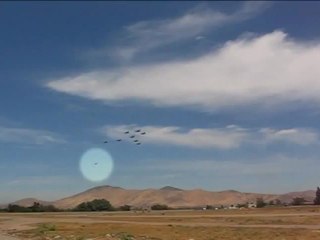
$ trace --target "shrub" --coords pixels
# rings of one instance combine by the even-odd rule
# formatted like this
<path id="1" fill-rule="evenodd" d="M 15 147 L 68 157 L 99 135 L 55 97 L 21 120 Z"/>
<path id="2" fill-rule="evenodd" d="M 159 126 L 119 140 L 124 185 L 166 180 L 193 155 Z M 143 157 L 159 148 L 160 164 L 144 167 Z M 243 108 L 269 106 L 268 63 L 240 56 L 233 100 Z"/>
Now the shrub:
<path id="1" fill-rule="evenodd" d="M 74 211 L 113 211 L 114 209 L 110 202 L 104 199 L 94 199 L 93 201 L 80 203 L 75 209 L 74 207 Z"/>
<path id="2" fill-rule="evenodd" d="M 168 210 L 169 208 L 167 205 L 163 204 L 154 204 L 156 205 L 152 205 L 151 208 L 153 210 Z"/>

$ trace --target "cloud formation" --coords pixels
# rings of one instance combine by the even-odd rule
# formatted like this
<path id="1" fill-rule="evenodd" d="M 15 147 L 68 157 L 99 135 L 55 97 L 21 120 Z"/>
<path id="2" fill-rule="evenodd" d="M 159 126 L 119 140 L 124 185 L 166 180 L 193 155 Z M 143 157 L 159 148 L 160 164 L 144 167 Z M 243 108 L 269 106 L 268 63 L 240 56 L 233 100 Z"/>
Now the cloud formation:
<path id="1" fill-rule="evenodd" d="M 248 129 L 239 127 L 234 125 L 230 125 L 223 128 L 199 128 L 187 129 L 175 126 L 146 126 L 124 125 L 117 126 L 105 126 L 99 131 L 105 136 L 112 139 L 121 138 L 125 137 L 124 132 L 128 130 L 132 132 L 136 129 L 142 129 L 148 133 L 142 137 L 138 136 L 144 144 L 149 144 L 182 146 L 196 148 L 203 148 L 230 149 L 239 147 L 244 144 L 269 144 L 282 142 L 305 146 L 305 145 L 318 144 L 319 142 L 319 135 L 317 131 L 310 129 L 295 128 L 287 129 L 274 129 L 270 128 L 254 129 Z M 131 141 L 132 139 L 128 138 L 124 138 L 124 140 Z"/>
<path id="2" fill-rule="evenodd" d="M 136 127 L 142 129 L 148 133 L 141 138 L 144 143 L 157 144 L 184 146 L 199 148 L 216 148 L 227 149 L 237 147 L 247 136 L 246 132 L 239 128 L 203 129 L 205 128 L 184 129 L 179 127 L 173 126 L 144 126 L 140 127 Z M 123 133 L 124 129 L 134 129 L 133 126 L 120 125 L 122 126 L 105 126 L 102 130 L 103 133 L 112 138 L 116 138 L 123 137 Z"/>
<path id="3" fill-rule="evenodd" d="M 53 80 L 47 83 L 48 87 L 57 91 L 87 98 L 106 102 L 129 101 L 135 100 L 158 106 L 187 106 L 210 110 L 235 106 L 246 106 L 254 104 L 264 105 L 273 105 L 305 101 L 320 103 L 320 69 L 318 65 L 320 58 L 320 44 L 316 42 L 309 43 L 299 42 L 289 39 L 283 31 L 276 31 L 264 35 L 251 38 L 243 38 L 228 42 L 218 50 L 196 59 L 145 65 L 116 69 L 108 71 L 94 71 L 60 79 Z"/>
<path id="4" fill-rule="evenodd" d="M 284 141 L 301 145 L 308 145 L 317 143 L 319 140 L 319 135 L 314 130 L 308 129 L 299 129 L 295 128 L 278 130 L 274 129 L 266 128 L 264 128 L 260 130 L 260 131 L 266 140 L 267 142 Z"/>
<path id="5" fill-rule="evenodd" d="M 60 136 L 56 134 L 49 131 L 23 128 L 18 128 L 6 127 L 0 126 L 0 142 L 11 143 L 35 144 L 38 145 L 54 143 L 54 144 L 61 143 L 65 143 L 66 141 Z"/>
<path id="6" fill-rule="evenodd" d="M 241 5 L 239 9 L 234 12 L 229 14 L 205 7 L 198 7 L 191 10 L 180 16 L 169 19 L 146 21 L 142 21 L 125 27 L 124 35 L 126 40 L 124 45 L 112 46 L 112 50 L 107 49 L 107 53 L 117 58 L 124 60 L 130 60 L 137 54 L 167 45 L 192 39 L 203 33 L 210 32 L 229 24 L 244 21 L 253 17 L 265 9 L 270 5 L 270 2 L 264 2 L 246 2 Z M 99 55 L 99 50 L 95 52 Z"/>

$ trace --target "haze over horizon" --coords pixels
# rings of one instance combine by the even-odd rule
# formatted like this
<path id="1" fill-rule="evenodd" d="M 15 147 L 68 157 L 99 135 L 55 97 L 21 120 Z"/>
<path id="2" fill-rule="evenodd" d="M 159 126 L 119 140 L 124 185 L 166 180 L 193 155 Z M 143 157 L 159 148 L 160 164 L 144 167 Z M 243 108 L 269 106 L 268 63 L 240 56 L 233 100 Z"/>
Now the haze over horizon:
<path id="1" fill-rule="evenodd" d="M 320 2 L 63 2 L 0 2 L 0 28 L 2 32 L 0 40 L 0 204 L 27 197 L 33 197 L 45 200 L 54 200 L 80 192 L 95 186 L 108 185 L 132 189 L 155 188 L 170 186 L 185 189 L 201 188 L 211 191 L 233 189 L 244 192 L 277 193 L 315 189 L 319 184 L 320 120 L 320 30 L 316 23 L 320 21 Z M 112 171 L 110 177 L 102 181 L 92 182 L 83 177 L 79 168 L 80 161 L 88 150 L 98 148 L 108 152 L 114 162 L 103 163 Z M 147 134 L 138 136 L 142 144 L 137 146 L 122 132 L 141 128 Z M 90 165 L 90 174 L 95 174 L 101 163 L 97 161 Z"/>

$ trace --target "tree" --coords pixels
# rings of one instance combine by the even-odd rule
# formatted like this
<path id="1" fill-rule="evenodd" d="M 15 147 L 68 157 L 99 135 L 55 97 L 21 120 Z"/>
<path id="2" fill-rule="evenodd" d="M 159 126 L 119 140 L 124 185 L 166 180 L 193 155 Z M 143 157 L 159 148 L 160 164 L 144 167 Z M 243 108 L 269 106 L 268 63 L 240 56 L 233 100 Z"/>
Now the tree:
<path id="1" fill-rule="evenodd" d="M 258 208 L 262 208 L 266 206 L 266 204 L 263 199 L 264 198 L 257 198 L 256 203 L 256 207 Z"/>
<path id="2" fill-rule="evenodd" d="M 278 199 L 275 200 L 275 205 L 282 205 L 282 202 Z"/>
<path id="3" fill-rule="evenodd" d="M 151 208 L 153 210 L 168 210 L 169 208 L 167 205 L 163 204 L 154 204 L 156 205 L 152 205 Z"/>
<path id="4" fill-rule="evenodd" d="M 80 203 L 74 210 L 77 211 L 113 211 L 114 209 L 110 202 L 104 199 L 94 199 L 93 201 Z"/>
<path id="5" fill-rule="evenodd" d="M 120 206 L 119 209 L 121 211 L 130 211 L 131 210 L 131 206 L 127 205 L 122 205 L 124 206 Z"/>
<path id="6" fill-rule="evenodd" d="M 317 186 L 316 197 L 314 200 L 314 204 L 316 205 L 320 205 L 320 188 L 318 187 Z"/>
<path id="7" fill-rule="evenodd" d="M 30 212 L 33 211 L 29 208 L 21 206 L 14 204 L 9 204 L 7 210 L 9 212 Z"/>
<path id="8" fill-rule="evenodd" d="M 273 200 L 269 201 L 268 205 L 269 204 L 270 205 L 274 205 L 274 201 Z"/>
<path id="9" fill-rule="evenodd" d="M 32 206 L 30 207 L 28 208 L 30 208 L 32 212 L 43 212 L 44 210 L 42 205 L 38 202 L 34 202 Z"/>
<path id="10" fill-rule="evenodd" d="M 112 211 L 113 209 L 113 208 L 110 202 L 104 199 L 96 199 L 90 202 L 88 203 L 90 203 L 92 207 L 92 211 Z"/>
<path id="11" fill-rule="evenodd" d="M 85 202 L 80 203 L 78 206 L 77 204 L 77 208 L 76 206 L 74 210 L 77 211 L 88 211 L 87 203 Z"/>
<path id="12" fill-rule="evenodd" d="M 57 208 L 53 205 L 45 205 L 47 206 L 42 206 L 42 207 L 45 213 L 46 212 L 58 212 L 63 210 Z"/>
<path id="13" fill-rule="evenodd" d="M 292 203 L 292 205 L 297 206 L 301 205 L 305 202 L 307 201 L 303 198 L 301 197 L 295 197 L 297 198 L 293 198 Z"/>

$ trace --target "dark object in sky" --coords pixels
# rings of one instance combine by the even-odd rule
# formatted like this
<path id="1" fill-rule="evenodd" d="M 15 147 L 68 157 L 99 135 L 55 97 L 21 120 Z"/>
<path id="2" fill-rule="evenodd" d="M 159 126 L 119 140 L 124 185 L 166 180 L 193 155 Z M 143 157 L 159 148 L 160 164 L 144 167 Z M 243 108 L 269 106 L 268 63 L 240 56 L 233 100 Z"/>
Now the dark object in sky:
<path id="1" fill-rule="evenodd" d="M 136 135 L 132 135 L 131 137 L 130 135 L 130 138 L 134 138 L 135 136 Z"/>
<path id="2" fill-rule="evenodd" d="M 104 141 L 104 143 L 108 143 L 108 141 Z"/>
<path id="3" fill-rule="evenodd" d="M 145 135 L 147 133 L 145 132 L 141 132 L 141 135 Z"/>
<path id="4" fill-rule="evenodd" d="M 141 145 L 141 143 L 139 142 L 137 143 L 135 144 L 137 145 Z"/>
<path id="5" fill-rule="evenodd" d="M 135 132 L 140 132 L 141 130 L 142 129 L 139 129 L 135 130 Z"/>
<path id="6" fill-rule="evenodd" d="M 129 134 L 129 131 L 127 131 L 123 133 L 128 134 Z"/>
<path id="7" fill-rule="evenodd" d="M 99 163 L 95 162 L 94 165 L 97 165 Z"/>
<path id="8" fill-rule="evenodd" d="M 138 142 L 137 138 L 135 141 L 134 139 L 134 142 Z"/>
<path id="9" fill-rule="evenodd" d="M 115 140 L 119 142 L 123 140 L 121 139 L 117 139 L 118 140 Z"/>

